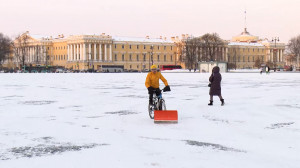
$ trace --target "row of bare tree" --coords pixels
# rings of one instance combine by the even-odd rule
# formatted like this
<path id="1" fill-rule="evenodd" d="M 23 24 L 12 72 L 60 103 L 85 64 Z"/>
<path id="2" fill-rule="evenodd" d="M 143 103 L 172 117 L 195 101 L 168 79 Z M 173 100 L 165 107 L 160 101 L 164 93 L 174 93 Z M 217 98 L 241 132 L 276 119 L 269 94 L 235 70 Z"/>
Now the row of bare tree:
<path id="1" fill-rule="evenodd" d="M 13 59 L 11 56 L 10 58 L 10 54 L 13 54 L 14 56 L 14 61 L 17 61 L 18 65 L 20 65 L 24 66 L 26 62 L 26 59 L 28 59 L 29 51 L 28 49 L 30 37 L 25 33 L 22 34 L 17 36 L 13 42 L 9 37 L 2 35 L 4 34 L 0 33 L 0 67 L 4 62 L 4 61 L 9 59 Z M 40 53 L 41 46 L 36 46 L 37 50 L 37 54 Z"/>
<path id="2" fill-rule="evenodd" d="M 4 36 L 1 32 L 0 35 L 0 67 L 4 62 L 4 61 L 8 59 L 9 55 L 11 52 L 11 45 L 12 43 L 10 38 L 6 36 Z"/>
<path id="3" fill-rule="evenodd" d="M 294 66 L 296 62 L 296 65 L 299 69 L 298 65 L 299 66 L 300 49 L 300 35 L 297 36 L 292 38 L 291 38 L 288 44 L 288 52 L 290 55 L 289 59 L 290 62 L 294 62 Z"/>
<path id="4" fill-rule="evenodd" d="M 197 67 L 197 63 L 200 61 L 220 61 L 221 57 L 221 53 L 219 49 L 224 47 L 225 46 L 225 42 L 221 39 L 217 33 L 213 33 L 211 34 L 207 33 L 202 36 L 198 37 L 190 37 L 184 40 L 183 43 L 184 43 L 183 48 L 182 54 L 184 57 L 184 61 L 188 69 L 196 69 Z"/>

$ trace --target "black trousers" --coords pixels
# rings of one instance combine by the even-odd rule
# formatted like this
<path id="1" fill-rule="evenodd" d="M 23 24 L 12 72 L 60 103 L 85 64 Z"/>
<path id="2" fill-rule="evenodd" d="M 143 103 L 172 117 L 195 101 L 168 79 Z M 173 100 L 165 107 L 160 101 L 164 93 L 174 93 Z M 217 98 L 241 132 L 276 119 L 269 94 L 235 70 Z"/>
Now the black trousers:
<path id="1" fill-rule="evenodd" d="M 159 96 L 161 93 L 161 91 L 158 87 L 157 89 L 153 89 L 149 91 L 148 90 L 149 98 L 149 103 L 152 104 L 153 104 L 153 95 L 155 92 L 156 96 Z"/>

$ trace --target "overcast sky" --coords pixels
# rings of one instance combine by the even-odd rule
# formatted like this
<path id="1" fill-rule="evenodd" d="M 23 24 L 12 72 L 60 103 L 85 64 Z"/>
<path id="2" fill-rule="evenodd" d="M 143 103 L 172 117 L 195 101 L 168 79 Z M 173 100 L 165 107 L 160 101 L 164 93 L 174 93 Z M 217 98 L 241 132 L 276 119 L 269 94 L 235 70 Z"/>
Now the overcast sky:
<path id="1" fill-rule="evenodd" d="M 59 34 L 71 35 L 84 34 L 99 34 L 104 33 L 115 36 L 125 36 L 144 37 L 149 34 L 152 37 L 167 36 L 165 37 L 178 36 L 182 34 L 191 34 L 194 36 L 200 36 L 206 33 L 217 32 L 221 38 L 228 40 L 242 32 L 245 25 L 244 20 L 245 16 L 243 11 L 247 10 L 247 26 L 249 32 L 262 38 L 266 38 L 279 37 L 281 41 L 286 42 L 291 38 L 300 34 L 300 0 L 194 0 L 0 0 L 0 32 L 11 37 L 28 30 L 33 34 L 50 35 L 55 36 Z"/>

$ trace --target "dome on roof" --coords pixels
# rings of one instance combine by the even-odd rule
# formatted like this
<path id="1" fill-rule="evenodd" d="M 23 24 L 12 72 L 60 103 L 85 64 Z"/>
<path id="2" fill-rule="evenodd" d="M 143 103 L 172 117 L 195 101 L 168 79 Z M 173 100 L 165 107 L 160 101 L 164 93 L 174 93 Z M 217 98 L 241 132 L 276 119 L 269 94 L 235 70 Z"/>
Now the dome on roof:
<path id="1" fill-rule="evenodd" d="M 247 28 L 245 28 L 244 31 L 245 32 L 243 32 L 238 36 L 233 37 L 232 40 L 234 42 L 256 42 L 260 39 L 259 38 L 258 36 L 254 36 L 250 34 L 247 30 Z"/>

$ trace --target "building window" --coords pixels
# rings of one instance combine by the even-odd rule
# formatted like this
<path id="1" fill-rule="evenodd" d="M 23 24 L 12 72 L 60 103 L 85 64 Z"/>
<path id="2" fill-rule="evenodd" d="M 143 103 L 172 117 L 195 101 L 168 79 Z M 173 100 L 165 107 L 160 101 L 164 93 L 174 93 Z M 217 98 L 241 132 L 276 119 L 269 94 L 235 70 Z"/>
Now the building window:
<path id="1" fill-rule="evenodd" d="M 243 62 L 245 62 L 245 56 L 243 56 Z"/>
<path id="2" fill-rule="evenodd" d="M 139 65 L 137 65 L 137 69 L 139 69 Z"/>
<path id="3" fill-rule="evenodd" d="M 130 69 L 132 69 L 132 65 L 130 65 Z"/>
<path id="4" fill-rule="evenodd" d="M 115 54 L 115 61 L 117 61 L 117 54 Z"/>
<path id="5" fill-rule="evenodd" d="M 117 47 L 117 44 L 114 45 L 116 50 Z"/>
<path id="6" fill-rule="evenodd" d="M 254 63 L 255 61 L 254 55 L 252 58 L 254 59 L 252 59 Z"/>
<path id="7" fill-rule="evenodd" d="M 164 50 L 166 50 L 166 46 L 164 46 Z"/>
<path id="8" fill-rule="evenodd" d="M 123 53 L 122 55 L 122 61 L 126 60 L 125 59 L 125 57 Z"/>
<path id="9" fill-rule="evenodd" d="M 131 45 L 129 45 L 130 50 L 131 49 Z"/>
<path id="10" fill-rule="evenodd" d="M 238 62 L 240 62 L 240 55 L 238 58 Z"/>
<path id="11" fill-rule="evenodd" d="M 173 55 L 170 56 L 171 61 L 173 61 Z"/>
<path id="12" fill-rule="evenodd" d="M 137 45 L 137 49 L 139 49 L 139 45 Z"/>
<path id="13" fill-rule="evenodd" d="M 171 46 L 171 51 L 173 48 L 173 46 Z"/>
<path id="14" fill-rule="evenodd" d="M 164 55 L 164 61 L 165 63 L 167 59 L 165 58 L 168 56 Z"/>
<path id="15" fill-rule="evenodd" d="M 139 54 L 137 54 L 137 61 L 139 61 Z"/>
<path id="16" fill-rule="evenodd" d="M 158 46 L 158 51 L 160 48 L 160 46 Z"/>
<path id="17" fill-rule="evenodd" d="M 146 54 L 144 54 L 143 59 L 143 61 L 146 61 Z"/>
<path id="18" fill-rule="evenodd" d="M 160 55 L 157 55 L 157 60 L 159 63 L 160 59 Z"/>
<path id="19" fill-rule="evenodd" d="M 250 56 L 248 56 L 248 62 L 250 62 Z"/>
<path id="20" fill-rule="evenodd" d="M 146 45 L 144 45 L 144 49 L 146 49 Z"/>
<path id="21" fill-rule="evenodd" d="M 124 49 L 124 43 L 122 46 L 122 49 Z"/>
<path id="22" fill-rule="evenodd" d="M 132 61 L 132 55 L 130 53 L 129 57 L 129 60 Z"/>
<path id="23" fill-rule="evenodd" d="M 255 49 L 253 47 L 253 53 Z"/>

